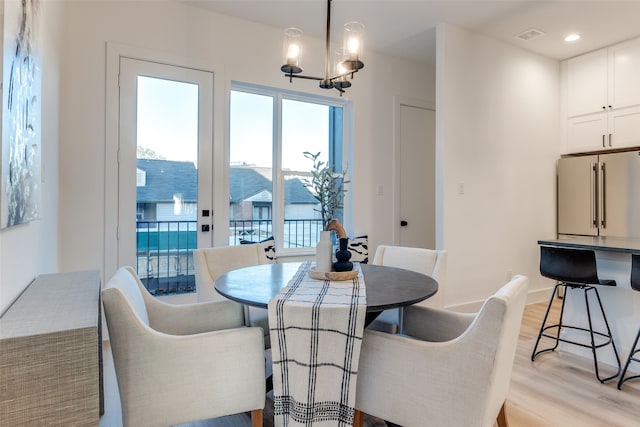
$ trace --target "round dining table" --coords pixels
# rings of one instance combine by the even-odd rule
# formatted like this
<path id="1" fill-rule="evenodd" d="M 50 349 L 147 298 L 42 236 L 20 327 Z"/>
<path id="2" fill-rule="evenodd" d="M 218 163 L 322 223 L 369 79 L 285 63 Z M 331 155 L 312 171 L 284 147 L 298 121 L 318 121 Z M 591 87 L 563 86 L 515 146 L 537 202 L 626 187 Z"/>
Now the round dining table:
<path id="1" fill-rule="evenodd" d="M 364 324 L 369 324 L 384 310 L 411 305 L 427 299 L 435 294 L 438 289 L 438 282 L 428 275 L 395 267 L 366 264 L 359 264 L 364 280 L 366 288 L 367 314 Z M 284 262 L 286 263 L 262 264 L 233 270 L 219 276 L 214 283 L 215 290 L 228 299 L 254 307 L 267 308 L 269 301 L 275 297 L 290 281 L 301 266 L 302 262 Z"/>

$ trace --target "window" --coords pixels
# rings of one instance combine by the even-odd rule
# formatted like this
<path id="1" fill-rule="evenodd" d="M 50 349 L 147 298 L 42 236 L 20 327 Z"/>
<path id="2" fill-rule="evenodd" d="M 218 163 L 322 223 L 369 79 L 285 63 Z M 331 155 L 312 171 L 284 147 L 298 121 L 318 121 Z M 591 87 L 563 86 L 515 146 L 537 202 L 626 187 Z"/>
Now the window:
<path id="1" fill-rule="evenodd" d="M 146 172 L 140 169 L 136 169 L 136 187 L 142 187 L 146 186 Z"/>
<path id="2" fill-rule="evenodd" d="M 342 172 L 346 166 L 343 162 L 344 116 L 349 104 L 342 100 L 302 94 L 281 90 L 233 83 L 230 99 L 230 148 L 229 193 L 230 245 L 239 244 L 240 240 L 261 241 L 273 236 L 280 251 L 293 252 L 315 247 L 323 225 L 313 191 L 304 184 L 310 176 L 312 162 L 304 156 L 304 152 L 321 153 L 320 159 L 332 165 L 336 172 Z"/>

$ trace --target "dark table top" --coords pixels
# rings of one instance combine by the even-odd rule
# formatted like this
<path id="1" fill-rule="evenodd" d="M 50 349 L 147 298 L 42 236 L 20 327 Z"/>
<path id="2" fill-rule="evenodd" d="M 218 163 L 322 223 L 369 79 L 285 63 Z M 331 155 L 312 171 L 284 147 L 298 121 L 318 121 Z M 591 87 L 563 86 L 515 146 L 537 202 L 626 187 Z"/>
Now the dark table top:
<path id="1" fill-rule="evenodd" d="M 360 264 L 366 286 L 367 312 L 379 312 L 388 309 L 410 305 L 424 300 L 434 295 L 438 289 L 437 281 L 429 276 L 408 270 L 392 267 Z M 268 308 L 268 302 L 278 294 L 282 288 L 287 285 L 302 263 L 298 262 L 290 263 L 264 264 L 234 270 L 220 276 L 214 281 L 214 286 L 218 293 L 232 300 L 255 307 Z"/>

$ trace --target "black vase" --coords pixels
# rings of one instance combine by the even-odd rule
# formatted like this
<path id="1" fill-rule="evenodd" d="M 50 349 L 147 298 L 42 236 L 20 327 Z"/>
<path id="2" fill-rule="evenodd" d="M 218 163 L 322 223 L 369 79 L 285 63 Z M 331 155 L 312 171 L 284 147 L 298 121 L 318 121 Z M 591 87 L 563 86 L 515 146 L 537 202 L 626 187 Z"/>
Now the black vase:
<path id="1" fill-rule="evenodd" d="M 351 253 L 347 250 L 348 238 L 339 238 L 339 248 L 336 252 L 336 257 L 337 261 L 333 265 L 334 271 L 339 272 L 351 271 L 353 268 L 353 263 L 348 260 L 351 258 Z"/>

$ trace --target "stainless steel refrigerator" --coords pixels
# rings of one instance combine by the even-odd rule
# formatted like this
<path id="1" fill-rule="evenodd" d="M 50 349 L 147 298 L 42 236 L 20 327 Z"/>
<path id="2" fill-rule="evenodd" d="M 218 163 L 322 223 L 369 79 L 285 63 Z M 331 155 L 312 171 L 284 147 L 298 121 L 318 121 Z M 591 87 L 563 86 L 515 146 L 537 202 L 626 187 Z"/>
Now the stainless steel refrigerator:
<path id="1" fill-rule="evenodd" d="M 561 158 L 558 162 L 558 235 L 578 235 L 624 237 L 640 237 L 640 151 L 625 152 Z"/>

